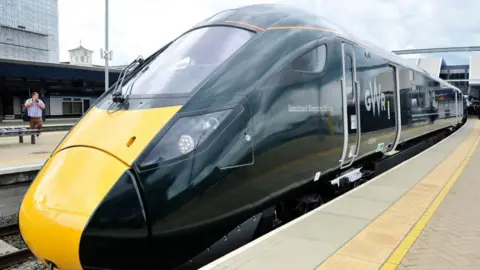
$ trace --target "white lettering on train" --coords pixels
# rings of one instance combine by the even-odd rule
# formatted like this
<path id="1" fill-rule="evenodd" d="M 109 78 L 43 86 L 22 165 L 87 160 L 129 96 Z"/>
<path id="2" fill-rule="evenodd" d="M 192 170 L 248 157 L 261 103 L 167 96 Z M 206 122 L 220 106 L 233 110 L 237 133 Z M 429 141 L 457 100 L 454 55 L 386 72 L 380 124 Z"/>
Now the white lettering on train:
<path id="1" fill-rule="evenodd" d="M 386 110 L 385 97 L 384 93 L 382 93 L 381 88 L 381 84 L 378 85 L 378 89 L 377 90 L 376 78 L 374 78 L 373 86 L 373 90 L 372 87 L 372 83 L 373 82 L 369 81 L 369 89 L 366 89 L 365 96 L 365 104 L 367 111 L 373 110 L 373 116 L 380 116 L 381 111 L 385 111 Z"/>

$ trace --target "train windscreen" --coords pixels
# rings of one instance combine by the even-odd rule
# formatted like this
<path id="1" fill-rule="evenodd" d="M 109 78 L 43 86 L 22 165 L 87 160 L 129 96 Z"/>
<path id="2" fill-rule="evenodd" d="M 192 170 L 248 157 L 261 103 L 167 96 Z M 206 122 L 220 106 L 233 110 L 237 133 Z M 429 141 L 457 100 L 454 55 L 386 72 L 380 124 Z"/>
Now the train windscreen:
<path id="1" fill-rule="evenodd" d="M 159 55 L 148 65 L 139 72 L 123 86 L 122 92 L 133 96 L 140 95 L 181 94 L 186 94 L 194 90 L 200 83 L 233 54 L 252 37 L 254 33 L 238 28 L 219 26 L 215 26 L 196 29 L 182 36 L 171 44 L 166 50 Z"/>

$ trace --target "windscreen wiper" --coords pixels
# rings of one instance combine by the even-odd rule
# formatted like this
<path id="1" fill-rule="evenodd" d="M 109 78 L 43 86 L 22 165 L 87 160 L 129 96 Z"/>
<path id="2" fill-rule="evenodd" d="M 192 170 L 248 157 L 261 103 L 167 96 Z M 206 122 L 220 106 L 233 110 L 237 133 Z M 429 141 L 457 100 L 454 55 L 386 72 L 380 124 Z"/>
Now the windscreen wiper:
<path id="1" fill-rule="evenodd" d="M 124 103 L 126 99 L 122 93 L 122 88 L 124 80 L 126 76 L 132 73 L 144 63 L 144 60 L 142 56 L 140 56 L 136 59 L 125 68 L 122 70 L 118 78 L 113 91 L 112 92 L 112 99 L 114 103 Z"/>
<path id="2" fill-rule="evenodd" d="M 159 55 L 169 47 L 173 42 L 173 40 L 166 45 L 145 59 L 145 60 L 140 56 L 136 59 L 124 69 L 123 69 L 118 78 L 113 91 L 112 92 L 112 100 L 116 103 L 125 103 L 128 99 L 129 94 L 123 96 L 121 89 L 122 88 L 124 79 L 138 69 L 143 67 L 148 64 Z M 129 90 L 131 91 L 132 86 Z"/>
<path id="3" fill-rule="evenodd" d="M 125 95 L 123 95 L 123 98 L 125 98 L 125 103 L 128 103 L 130 95 L 133 89 L 133 87 L 136 82 L 141 75 L 140 75 L 135 78 L 129 87 L 125 92 Z M 140 71 L 138 72 L 143 73 L 149 69 L 149 67 L 148 65 Z"/>

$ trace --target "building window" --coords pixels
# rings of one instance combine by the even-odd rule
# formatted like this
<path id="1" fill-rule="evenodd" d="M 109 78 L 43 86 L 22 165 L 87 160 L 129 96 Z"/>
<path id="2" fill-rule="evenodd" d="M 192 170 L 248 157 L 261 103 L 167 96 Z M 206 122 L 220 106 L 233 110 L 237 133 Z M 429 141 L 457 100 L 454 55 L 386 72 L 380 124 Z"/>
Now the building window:
<path id="1" fill-rule="evenodd" d="M 82 113 L 82 107 L 83 105 L 81 99 L 75 98 L 72 102 L 72 99 L 70 98 L 63 98 L 62 106 L 64 115 L 81 115 Z"/>
<path id="2" fill-rule="evenodd" d="M 82 55 L 81 58 L 81 62 L 84 63 L 85 61 L 85 56 Z"/>

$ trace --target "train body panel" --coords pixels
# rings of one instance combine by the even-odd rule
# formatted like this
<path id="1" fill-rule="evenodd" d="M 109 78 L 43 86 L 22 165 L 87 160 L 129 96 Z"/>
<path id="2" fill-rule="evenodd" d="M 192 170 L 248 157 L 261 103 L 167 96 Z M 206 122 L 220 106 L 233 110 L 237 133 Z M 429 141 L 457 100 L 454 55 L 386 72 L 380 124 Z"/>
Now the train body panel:
<path id="1" fill-rule="evenodd" d="M 395 56 L 357 40 L 324 19 L 293 8 L 279 5 L 254 5 L 217 14 L 202 22 L 142 62 L 100 98 L 93 107 L 66 137 L 52 155 L 52 161 L 77 147 L 88 147 L 101 150 L 123 163 L 124 169 L 116 173 L 118 180 L 104 196 L 85 224 L 78 250 L 83 269 L 151 267 L 169 269 L 181 266 L 197 268 L 210 259 L 244 244 L 256 234 L 267 216 L 275 212 L 268 211 L 297 191 L 314 183 L 327 183 L 329 173 L 343 172 L 354 167 L 358 160 L 393 151 L 399 144 L 433 131 L 459 124 L 462 120 L 464 99 L 459 90 L 418 68 L 409 66 Z M 21 226 L 27 235 L 33 230 L 25 219 L 29 212 L 37 212 L 31 195 L 21 206 Z M 57 172 L 46 166 L 33 183 L 39 185 L 52 178 L 58 178 Z M 29 240 L 27 244 L 52 261 L 61 260 L 53 253 L 44 253 L 36 243 Z M 126 255 L 133 252 L 143 259 L 136 261 Z M 60 198 L 69 194 L 51 194 Z M 83 181 L 72 175 L 72 181 Z M 38 192 L 32 187 L 30 193 Z"/>
<path id="2" fill-rule="evenodd" d="M 121 110 L 117 112 L 94 107 L 79 121 L 55 150 L 52 154 L 52 156 L 63 150 L 71 147 L 80 146 L 87 146 L 102 150 L 112 155 L 130 166 L 158 132 L 177 112 L 182 106 L 170 106 L 166 107 L 145 110 Z"/>
<path id="3" fill-rule="evenodd" d="M 72 147 L 59 152 L 47 161 L 27 192 L 19 216 L 19 224 L 23 239 L 34 255 L 43 262 L 53 261 L 59 269 L 82 269 L 79 247 L 84 236 L 83 231 L 89 222 L 92 215 L 122 174 L 128 167 L 114 157 L 102 151 L 89 147 Z M 146 240 L 146 221 L 143 219 L 143 236 Z M 72 182 L 72 178 L 77 180 Z"/>

